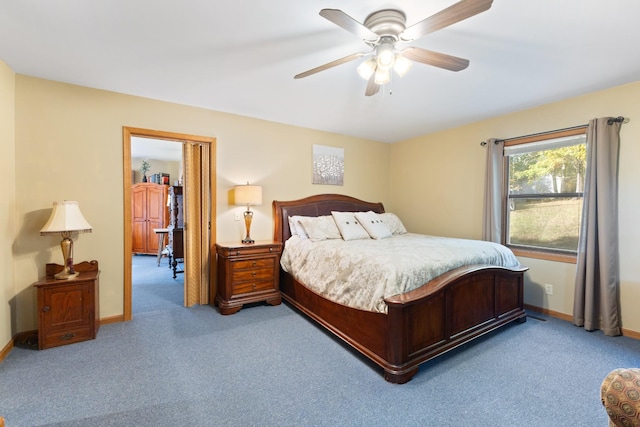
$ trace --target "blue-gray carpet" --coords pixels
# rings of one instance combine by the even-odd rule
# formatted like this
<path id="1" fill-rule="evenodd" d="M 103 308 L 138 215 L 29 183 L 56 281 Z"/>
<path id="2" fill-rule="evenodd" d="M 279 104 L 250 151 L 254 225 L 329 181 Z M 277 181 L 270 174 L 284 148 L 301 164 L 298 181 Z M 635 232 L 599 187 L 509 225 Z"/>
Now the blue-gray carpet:
<path id="1" fill-rule="evenodd" d="M 417 375 L 406 385 L 385 383 L 382 372 L 285 304 L 274 307 L 258 304 L 224 317 L 209 305 L 187 309 L 174 302 L 164 309 L 149 309 L 129 322 L 101 326 L 96 340 L 40 351 L 29 348 L 15 348 L 0 366 L 0 414 L 6 418 L 7 426 L 297 426 L 374 425 L 445 426 L 606 426 L 608 419 L 599 399 L 599 387 L 606 374 L 614 368 L 640 366 L 640 341 L 622 337 L 609 338 L 599 332 L 589 333 L 566 322 L 531 313 L 547 321 L 530 318 L 525 324 L 513 324 L 422 365 Z"/>
<path id="2" fill-rule="evenodd" d="M 173 309 L 184 305 L 184 274 L 177 274 L 175 280 L 169 265 L 168 258 L 162 257 L 158 267 L 157 256 L 138 255 L 132 256 L 132 311 L 133 317 L 146 314 Z M 182 269 L 181 263 L 178 270 Z"/>

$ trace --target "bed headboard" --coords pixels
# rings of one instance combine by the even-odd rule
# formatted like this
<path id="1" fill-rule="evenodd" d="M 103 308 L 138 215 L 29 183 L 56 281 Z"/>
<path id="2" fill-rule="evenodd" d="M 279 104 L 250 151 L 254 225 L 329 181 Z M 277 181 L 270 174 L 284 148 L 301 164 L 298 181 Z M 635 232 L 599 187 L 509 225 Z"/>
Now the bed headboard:
<path id="1" fill-rule="evenodd" d="M 297 200 L 291 201 L 273 201 L 273 211 L 275 223 L 274 230 L 274 240 L 280 242 L 285 242 L 291 235 L 289 228 L 288 217 L 296 215 L 309 216 L 314 216 L 331 215 L 331 211 L 355 212 L 362 211 L 373 211 L 377 213 L 385 213 L 383 203 L 378 203 L 366 202 L 349 196 L 336 194 L 320 194 Z"/>

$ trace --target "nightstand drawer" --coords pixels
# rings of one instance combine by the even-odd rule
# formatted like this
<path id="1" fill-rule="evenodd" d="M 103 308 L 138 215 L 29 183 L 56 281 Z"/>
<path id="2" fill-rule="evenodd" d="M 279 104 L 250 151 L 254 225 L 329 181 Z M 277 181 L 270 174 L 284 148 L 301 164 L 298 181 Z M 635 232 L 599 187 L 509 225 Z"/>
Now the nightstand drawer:
<path id="1" fill-rule="evenodd" d="M 275 266 L 275 260 L 274 256 L 269 258 L 255 259 L 251 260 L 239 261 L 235 261 L 231 264 L 234 271 L 242 269 L 250 269 L 261 268 L 265 267 L 272 268 Z"/>
<path id="2" fill-rule="evenodd" d="M 273 268 L 268 267 L 268 268 L 255 269 L 251 270 L 244 270 L 234 271 L 232 275 L 232 282 L 234 283 L 244 281 L 259 280 L 268 279 L 273 281 L 274 276 L 274 272 Z"/>
<path id="3" fill-rule="evenodd" d="M 91 329 L 87 327 L 88 328 L 76 329 L 69 329 L 65 331 L 60 331 L 56 333 L 50 333 L 43 336 L 43 347 L 46 348 L 54 347 L 83 341 L 95 338 Z"/>
<path id="4" fill-rule="evenodd" d="M 265 290 L 274 290 L 274 283 L 273 279 L 263 281 L 255 281 L 236 283 L 233 284 L 233 295 L 238 295 L 243 294 Z"/>
<path id="5" fill-rule="evenodd" d="M 234 257 L 245 256 L 256 256 L 272 254 L 279 254 L 281 246 L 272 245 L 268 246 L 260 246 L 256 245 L 254 246 L 248 246 L 228 248 L 226 247 L 218 247 L 217 250 L 218 254 L 228 258 Z"/>

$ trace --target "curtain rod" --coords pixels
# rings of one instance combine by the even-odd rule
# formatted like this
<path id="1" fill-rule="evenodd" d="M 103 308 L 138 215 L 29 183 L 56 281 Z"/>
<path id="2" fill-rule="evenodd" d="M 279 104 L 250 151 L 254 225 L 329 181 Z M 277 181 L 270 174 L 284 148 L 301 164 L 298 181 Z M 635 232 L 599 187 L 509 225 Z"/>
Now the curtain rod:
<path id="1" fill-rule="evenodd" d="M 505 142 L 516 139 L 525 138 L 536 136 L 540 136 L 551 133 L 566 131 L 583 128 L 589 125 L 581 125 L 557 130 L 538 133 L 521 136 L 511 138 L 503 139 L 496 139 L 495 144 L 497 144 L 500 142 Z M 622 116 L 619 116 L 615 118 L 609 118 L 607 122 L 608 125 L 612 125 L 614 123 L 628 123 L 630 119 Z M 483 146 L 487 145 L 487 141 L 482 141 L 479 145 Z"/>
<path id="2" fill-rule="evenodd" d="M 618 123 L 628 123 L 630 119 L 622 116 L 617 116 L 619 117 L 608 119 L 607 124 L 610 125 L 617 122 Z"/>

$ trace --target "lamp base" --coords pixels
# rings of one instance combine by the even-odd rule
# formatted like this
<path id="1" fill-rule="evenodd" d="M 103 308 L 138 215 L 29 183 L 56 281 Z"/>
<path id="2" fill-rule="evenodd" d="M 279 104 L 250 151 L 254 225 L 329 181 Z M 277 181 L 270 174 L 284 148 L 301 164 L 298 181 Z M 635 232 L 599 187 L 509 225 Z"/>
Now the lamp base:
<path id="1" fill-rule="evenodd" d="M 58 273 L 54 275 L 54 279 L 59 280 L 65 280 L 72 279 L 78 277 L 79 273 L 80 272 L 71 272 L 69 268 L 65 267 L 63 270 Z"/>
<path id="2" fill-rule="evenodd" d="M 60 244 L 63 256 L 64 266 L 63 270 L 58 273 L 54 275 L 54 278 L 59 280 L 70 279 L 77 277 L 80 274 L 74 270 L 73 265 L 73 242 L 71 238 L 69 232 L 63 232 L 63 238 Z"/>
<path id="3" fill-rule="evenodd" d="M 247 206 L 247 211 L 244 212 L 244 217 L 246 229 L 246 236 L 241 242 L 244 244 L 252 244 L 256 242 L 250 237 L 250 231 L 253 214 L 253 213 Z"/>

